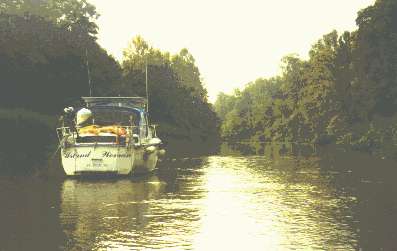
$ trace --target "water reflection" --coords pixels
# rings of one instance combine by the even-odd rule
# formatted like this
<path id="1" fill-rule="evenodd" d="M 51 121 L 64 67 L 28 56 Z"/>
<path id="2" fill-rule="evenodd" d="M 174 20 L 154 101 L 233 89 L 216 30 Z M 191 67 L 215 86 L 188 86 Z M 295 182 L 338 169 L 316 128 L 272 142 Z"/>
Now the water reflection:
<path id="1" fill-rule="evenodd" d="M 157 175 L 132 180 L 128 179 L 111 181 L 89 181 L 67 180 L 63 183 L 62 196 L 62 213 L 60 214 L 61 222 L 70 241 L 64 249 L 101 250 L 128 250 L 178 247 L 176 249 L 189 248 L 192 237 L 198 227 L 194 224 L 199 220 L 201 207 L 197 203 L 203 191 L 196 188 L 202 186 L 193 178 L 201 173 L 195 169 L 205 160 L 200 160 L 187 163 L 179 161 L 174 166 L 185 165 L 180 170 L 166 167 Z"/>
<path id="2" fill-rule="evenodd" d="M 0 177 L 0 251 L 29 250 L 143 250 L 159 249 L 172 250 L 369 250 L 394 250 L 397 245 L 397 231 L 395 224 L 397 217 L 397 203 L 396 162 L 389 160 L 381 160 L 366 156 L 349 153 L 334 154 L 327 150 L 325 155 L 304 157 L 298 156 L 260 157 L 216 156 L 205 158 L 172 160 L 162 163 L 158 173 L 152 176 L 129 179 L 99 180 L 69 180 L 53 181 L 46 179 L 23 177 L 16 178 Z"/>
<path id="3" fill-rule="evenodd" d="M 206 177 L 206 185 L 209 191 L 205 201 L 205 211 L 202 221 L 202 226 L 195 243 L 196 247 L 201 250 L 228 249 L 236 250 L 246 248 L 253 250 L 299 250 L 328 250 L 332 249 L 355 250 L 356 243 L 353 231 L 340 218 L 334 217 L 352 202 L 350 198 L 333 199 L 333 192 L 326 182 L 320 175 L 317 168 L 309 165 L 302 171 L 296 170 L 289 159 L 282 159 L 272 163 L 264 159 L 228 158 L 212 158 Z"/>
<path id="4" fill-rule="evenodd" d="M 63 249 L 102 250 L 170 249 L 179 250 L 239 250 L 243 249 L 256 250 L 331 250 L 357 250 L 357 234 L 348 222 L 352 216 L 349 210 L 356 202 L 356 197 L 342 195 L 330 184 L 328 176 L 321 173 L 317 159 L 298 160 L 294 158 L 283 158 L 276 160 L 251 157 L 211 157 L 206 159 L 171 162 L 164 166 L 158 175 L 135 180 L 93 181 L 65 180 L 62 186 L 61 225 L 69 241 Z"/>
<path id="5" fill-rule="evenodd" d="M 64 234 L 59 221 L 60 190 L 59 183 L 36 178 L 24 177 L 0 177 L 0 251 L 39 250 L 55 250 L 67 240 Z"/>
<path id="6" fill-rule="evenodd" d="M 111 207 L 113 203 L 118 203 L 119 199 L 127 198 L 126 194 L 120 189 L 122 186 L 121 182 L 81 182 L 74 180 L 68 180 L 64 182 L 62 192 L 62 203 L 61 205 L 62 211 L 60 216 L 62 220 L 61 222 L 68 235 L 68 239 L 77 243 L 68 243 L 68 248 L 76 245 L 91 249 L 90 244 L 98 241 L 97 234 L 105 230 L 105 234 L 113 229 L 109 229 L 109 223 L 112 221 L 118 225 L 117 219 L 120 218 L 121 213 L 126 214 L 126 217 L 132 217 L 129 211 L 123 209 L 122 204 Z M 137 194 L 132 194 L 132 196 L 137 196 Z"/>
<path id="7" fill-rule="evenodd" d="M 62 206 L 61 221 L 68 236 L 75 243 L 69 243 L 66 248 L 77 247 L 81 248 L 85 250 L 99 248 L 116 248 L 121 246 L 134 248 L 150 244 L 163 245 L 166 241 L 159 232 L 164 231 L 169 232 L 165 228 L 170 228 L 172 233 L 172 227 L 167 225 L 173 215 L 184 213 L 174 211 L 172 207 L 166 208 L 162 198 L 159 197 L 164 191 L 166 184 L 162 182 L 156 177 L 151 177 L 147 179 L 138 181 L 125 180 L 113 181 L 84 182 L 73 180 L 68 180 L 64 182 L 62 192 Z"/>

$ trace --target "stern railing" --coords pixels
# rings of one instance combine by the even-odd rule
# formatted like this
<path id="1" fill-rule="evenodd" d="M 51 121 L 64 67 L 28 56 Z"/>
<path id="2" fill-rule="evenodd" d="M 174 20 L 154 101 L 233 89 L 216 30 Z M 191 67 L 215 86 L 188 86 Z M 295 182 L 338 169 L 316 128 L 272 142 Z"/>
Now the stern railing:
<path id="1" fill-rule="evenodd" d="M 99 137 L 104 136 L 103 133 L 107 136 L 121 137 L 126 139 L 124 142 L 136 144 L 141 144 L 144 139 L 140 137 L 139 126 L 100 126 L 96 127 L 92 127 L 90 131 L 84 128 L 59 127 L 56 130 L 59 143 L 68 144 L 76 144 L 79 138 L 86 137 Z M 158 126 L 153 124 L 148 126 L 148 133 L 145 138 L 147 139 L 157 137 L 156 127 Z M 114 131 L 119 132 L 121 133 L 115 133 Z"/>

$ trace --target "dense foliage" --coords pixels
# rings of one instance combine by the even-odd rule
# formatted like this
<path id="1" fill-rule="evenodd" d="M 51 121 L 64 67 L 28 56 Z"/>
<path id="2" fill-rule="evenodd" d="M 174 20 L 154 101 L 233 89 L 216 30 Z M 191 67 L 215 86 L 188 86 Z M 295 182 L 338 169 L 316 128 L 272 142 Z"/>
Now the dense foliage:
<path id="1" fill-rule="evenodd" d="M 47 114 L 57 114 L 67 105 L 77 100 L 83 95 L 89 94 L 86 60 L 87 51 L 90 64 L 92 82 L 96 84 L 93 89 L 93 95 L 113 94 L 120 93 L 115 87 L 121 83 L 121 68 L 114 59 L 108 56 L 106 52 L 88 35 L 77 31 L 69 31 L 50 22 L 41 17 L 33 16 L 22 17 L 16 15 L 0 14 L 0 68 L 2 92 L 0 94 L 0 107 L 15 108 L 25 108 L 30 110 Z"/>
<path id="2" fill-rule="evenodd" d="M 97 27 L 94 20 L 99 16 L 94 7 L 85 0 L 15 0 L 0 2 L 0 83 L 2 90 L 0 94 L 0 118 L 1 124 L 0 159 L 0 170 L 12 170 L 25 172 L 41 165 L 56 149 L 55 127 L 57 119 L 65 106 L 80 105 L 80 97 L 90 95 L 89 77 L 92 83 L 92 96 L 126 96 L 145 95 L 143 63 L 134 62 L 153 54 L 154 61 L 148 61 L 152 117 L 154 121 L 160 124 L 160 132 L 171 145 L 179 145 L 184 149 L 198 149 L 208 152 L 218 137 L 216 116 L 207 102 L 206 90 L 202 86 L 199 72 L 190 53 L 185 48 L 180 54 L 173 56 L 153 49 L 141 55 L 135 55 L 133 50 L 127 48 L 123 69 L 96 41 Z M 154 60 L 163 60 L 159 64 Z"/>
<path id="3" fill-rule="evenodd" d="M 133 95 L 146 96 L 145 73 L 147 64 L 148 80 L 148 87 L 150 116 L 153 123 L 160 125 L 159 132 L 163 139 L 169 143 L 168 148 L 172 152 L 177 152 L 180 154 L 198 154 L 214 152 L 219 144 L 218 127 L 218 120 L 216 115 L 211 106 L 207 101 L 207 96 L 206 91 L 201 81 L 200 74 L 193 57 L 186 49 L 182 49 L 179 54 L 173 55 L 167 52 L 163 52 L 148 45 L 142 38 L 138 36 L 132 40 L 129 46 L 124 52 L 124 59 L 122 64 L 124 80 L 124 86 L 123 88 L 125 95 Z"/>
<path id="4" fill-rule="evenodd" d="M 316 144 L 335 143 L 370 152 L 380 152 L 393 157 L 397 151 L 397 39 L 397 2 L 393 0 L 378 0 L 374 5 L 360 11 L 356 20 L 359 30 L 340 34 L 334 31 L 324 36 L 312 46 L 307 60 L 301 59 L 295 55 L 289 55 L 283 58 L 283 72 L 281 76 L 269 79 L 259 79 L 247 85 L 245 89 L 232 95 L 220 94 L 215 105 L 216 110 L 222 120 L 222 137 L 230 143 L 247 142 L 258 152 L 263 151 L 263 142 L 290 142 Z"/>
<path id="5" fill-rule="evenodd" d="M 97 15 L 94 7 L 82 1 L 75 0 L 65 1 L 21 1 L 5 1 L 0 4 L 0 83 L 2 90 L 0 94 L 1 119 L 0 169 L 11 173 L 32 171 L 44 165 L 46 160 L 56 150 L 56 142 L 55 129 L 58 116 L 65 106 L 79 103 L 80 96 L 89 95 L 87 67 L 87 58 L 90 63 L 91 77 L 95 85 L 93 89 L 93 95 L 116 95 L 122 82 L 121 68 L 115 60 L 109 56 L 95 41 L 96 26 L 93 20 Z"/>

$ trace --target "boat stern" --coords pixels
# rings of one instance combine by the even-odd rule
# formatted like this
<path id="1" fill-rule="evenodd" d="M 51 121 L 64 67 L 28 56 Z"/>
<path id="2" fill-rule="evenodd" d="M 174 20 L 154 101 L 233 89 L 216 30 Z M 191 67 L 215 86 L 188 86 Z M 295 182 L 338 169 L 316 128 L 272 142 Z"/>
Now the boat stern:
<path id="1" fill-rule="evenodd" d="M 112 146 L 84 145 L 86 146 L 72 146 L 61 150 L 62 165 L 67 176 L 71 176 L 89 174 L 106 174 L 106 173 L 118 175 L 127 175 L 131 173 L 134 160 L 134 150 L 128 147 Z"/>

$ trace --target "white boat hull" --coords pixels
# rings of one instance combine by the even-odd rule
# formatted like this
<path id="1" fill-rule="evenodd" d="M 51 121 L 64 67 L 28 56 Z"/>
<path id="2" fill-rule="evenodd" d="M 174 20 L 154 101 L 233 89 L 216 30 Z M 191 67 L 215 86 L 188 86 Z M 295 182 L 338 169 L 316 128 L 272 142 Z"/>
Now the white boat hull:
<path id="1" fill-rule="evenodd" d="M 148 152 L 147 147 L 129 147 L 114 145 L 91 145 L 83 146 L 78 145 L 65 148 L 61 150 L 62 165 L 67 176 L 93 175 L 98 174 L 127 175 L 152 172 L 156 166 L 158 158 L 158 146 L 153 146 Z"/>
<path id="2" fill-rule="evenodd" d="M 110 173 L 124 175 L 131 173 L 133 166 L 135 151 L 131 148 L 115 146 L 106 146 L 90 145 L 88 146 L 73 146 L 63 149 L 62 150 L 62 163 L 65 173 L 69 176 L 96 173 Z"/>

